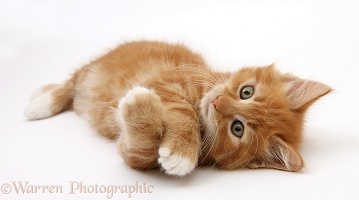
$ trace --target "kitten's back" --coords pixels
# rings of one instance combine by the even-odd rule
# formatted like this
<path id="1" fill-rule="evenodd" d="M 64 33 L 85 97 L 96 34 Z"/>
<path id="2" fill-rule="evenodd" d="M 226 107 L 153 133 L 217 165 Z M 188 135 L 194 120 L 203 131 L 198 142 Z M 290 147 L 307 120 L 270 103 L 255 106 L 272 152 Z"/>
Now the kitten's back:
<path id="1" fill-rule="evenodd" d="M 183 46 L 153 41 L 138 41 L 125 43 L 119 46 L 105 55 L 84 66 L 75 72 L 70 79 L 63 84 L 53 84 L 44 86 L 34 92 L 33 98 L 26 109 L 25 114 L 30 120 L 47 118 L 72 108 L 78 114 L 88 120 L 95 129 L 103 135 L 110 138 L 115 138 L 119 131 L 119 128 L 115 121 L 116 116 L 113 111 L 117 108 L 119 99 L 130 89 L 136 85 L 140 85 L 148 80 L 155 79 L 161 75 L 161 73 L 180 66 L 191 65 L 204 67 L 205 63 L 202 57 Z"/>

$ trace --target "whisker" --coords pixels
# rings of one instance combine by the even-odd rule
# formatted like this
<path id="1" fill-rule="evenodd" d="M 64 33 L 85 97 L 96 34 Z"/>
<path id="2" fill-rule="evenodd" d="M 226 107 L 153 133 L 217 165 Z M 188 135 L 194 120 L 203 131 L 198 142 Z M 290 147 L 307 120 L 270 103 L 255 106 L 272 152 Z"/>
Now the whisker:
<path id="1" fill-rule="evenodd" d="M 251 140 L 249 145 L 248 146 L 248 147 L 245 152 L 239 159 L 234 162 L 227 165 L 221 167 L 221 168 L 225 168 L 231 165 L 233 165 L 237 163 L 243 159 L 249 151 L 249 150 L 251 147 L 253 140 L 254 136 L 253 138 L 253 134 L 251 134 Z M 239 148 L 238 146 L 237 150 Z"/>
<path id="2" fill-rule="evenodd" d="M 206 133 L 210 136 L 208 136 L 209 140 L 208 141 L 210 142 L 209 149 L 207 153 L 203 159 L 200 164 L 203 164 L 209 155 L 212 150 L 212 149 L 217 138 L 218 129 L 218 125 L 215 123 L 208 127 L 209 128 L 208 132 L 210 133 Z M 212 116 L 212 120 L 210 121 L 215 122 L 216 122 L 214 118 L 214 116 Z M 203 150 L 204 150 L 208 147 L 203 147 L 202 151 Z"/>
<path id="3" fill-rule="evenodd" d="M 187 65 L 187 66 L 185 65 L 179 66 L 179 67 L 175 69 L 177 70 L 181 70 L 186 71 L 187 69 L 187 71 L 200 73 L 208 78 L 215 84 L 218 84 L 218 80 L 217 82 L 218 76 L 217 79 L 211 75 L 210 71 L 209 70 L 207 71 L 201 68 L 197 68 L 192 66 L 199 66 L 197 65 L 191 64 Z M 217 76 L 216 73 L 215 75 Z"/>
<path id="4" fill-rule="evenodd" d="M 248 165 L 250 161 L 254 158 L 257 153 L 259 144 L 258 143 L 258 136 L 255 134 L 251 134 L 254 135 L 256 138 L 256 147 L 255 152 L 252 156 L 241 168 L 242 169 Z"/>

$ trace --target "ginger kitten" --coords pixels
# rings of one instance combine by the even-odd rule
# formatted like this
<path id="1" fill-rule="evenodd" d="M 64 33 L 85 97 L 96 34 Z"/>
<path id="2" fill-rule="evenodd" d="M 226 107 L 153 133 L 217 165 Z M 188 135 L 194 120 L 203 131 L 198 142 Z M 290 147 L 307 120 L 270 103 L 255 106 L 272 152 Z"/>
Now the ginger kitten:
<path id="1" fill-rule="evenodd" d="M 46 85 L 32 93 L 30 102 L 25 111 L 26 117 L 31 120 L 47 118 L 66 110 L 71 109 L 84 118 L 102 135 L 111 139 L 117 140 L 119 152 L 128 165 L 137 169 L 162 168 L 167 174 L 183 176 L 192 172 L 196 166 L 207 165 L 214 165 L 224 169 L 251 168 L 271 168 L 289 171 L 299 170 L 303 165 L 303 161 L 298 151 L 301 141 L 304 116 L 307 109 L 318 99 L 332 90 L 327 85 L 314 81 L 302 79 L 290 74 L 282 74 L 276 70 L 274 66 L 243 68 L 234 73 L 220 73 L 211 70 L 201 56 L 182 46 L 158 42 L 140 41 L 122 44 L 107 54 L 76 71 L 69 80 L 62 84 Z"/>

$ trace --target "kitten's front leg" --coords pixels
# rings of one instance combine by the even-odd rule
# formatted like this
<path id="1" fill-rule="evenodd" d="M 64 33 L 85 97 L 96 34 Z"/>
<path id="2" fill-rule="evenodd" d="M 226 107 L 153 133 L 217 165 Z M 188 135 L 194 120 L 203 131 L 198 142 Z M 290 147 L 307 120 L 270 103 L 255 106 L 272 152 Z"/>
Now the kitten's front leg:
<path id="1" fill-rule="evenodd" d="M 166 106 L 165 112 L 165 116 L 166 131 L 161 143 L 159 151 L 159 157 L 158 161 L 167 174 L 181 176 L 188 174 L 193 171 L 197 164 L 200 151 L 200 131 L 198 118 L 196 114 L 191 105 L 186 102 L 178 103 L 174 106 L 172 105 Z"/>
<path id="2" fill-rule="evenodd" d="M 118 149 L 124 160 L 131 167 L 138 169 L 144 169 L 157 168 L 158 166 L 157 160 L 158 156 L 159 142 L 161 138 L 163 130 L 163 106 L 159 96 L 153 91 L 143 87 L 135 87 L 127 93 L 119 102 L 117 117 L 118 122 L 121 128 L 121 132 L 118 141 Z"/>

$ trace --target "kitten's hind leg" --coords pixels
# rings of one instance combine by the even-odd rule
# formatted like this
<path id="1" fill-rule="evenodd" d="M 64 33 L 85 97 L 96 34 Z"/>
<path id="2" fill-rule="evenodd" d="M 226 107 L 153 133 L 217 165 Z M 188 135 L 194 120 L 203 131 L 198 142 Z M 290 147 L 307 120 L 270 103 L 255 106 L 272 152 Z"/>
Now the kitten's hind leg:
<path id="1" fill-rule="evenodd" d="M 121 132 L 118 141 L 118 149 L 127 164 L 133 168 L 142 169 L 156 168 L 158 166 L 157 162 L 158 156 L 159 143 L 162 136 L 163 126 L 163 106 L 159 96 L 153 91 L 151 91 L 143 87 L 136 87 L 127 93 L 127 95 L 119 101 L 119 109 L 117 117 L 121 128 Z"/>

